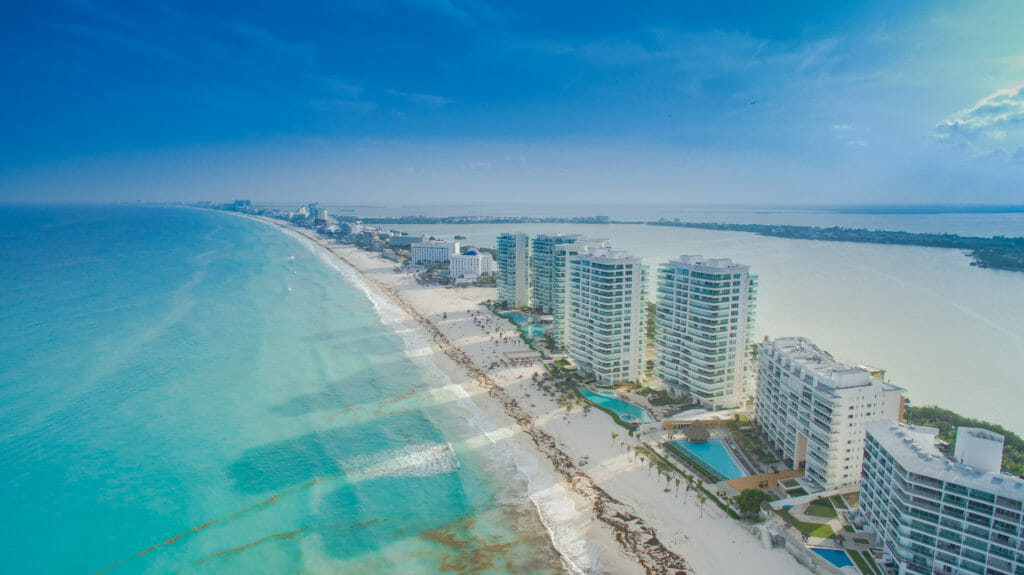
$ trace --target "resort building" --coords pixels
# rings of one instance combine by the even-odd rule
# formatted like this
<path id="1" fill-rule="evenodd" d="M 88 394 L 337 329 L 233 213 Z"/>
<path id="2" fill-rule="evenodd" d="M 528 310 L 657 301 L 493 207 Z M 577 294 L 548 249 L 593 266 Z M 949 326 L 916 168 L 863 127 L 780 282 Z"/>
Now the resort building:
<path id="1" fill-rule="evenodd" d="M 896 564 L 899 575 L 944 573 L 1016 575 L 1024 572 L 1024 480 L 999 473 L 1004 438 L 1000 435 L 977 428 L 958 428 L 954 461 L 944 456 L 936 446 L 937 429 L 911 426 L 883 420 L 867 422 L 859 506 L 868 522 L 873 526 L 882 542 L 884 556 Z"/>
<path id="2" fill-rule="evenodd" d="M 572 243 L 562 243 L 554 245 L 552 249 L 551 280 L 551 302 L 552 327 L 549 333 L 557 349 L 564 349 L 567 343 L 567 328 L 569 320 L 568 312 L 569 308 L 569 258 L 595 249 L 606 248 L 610 243 L 606 240 L 596 240 L 582 239 Z"/>
<path id="3" fill-rule="evenodd" d="M 552 313 L 556 296 L 555 291 L 556 260 L 554 251 L 556 246 L 566 244 L 573 244 L 580 240 L 580 235 L 540 234 L 531 241 L 530 269 L 531 299 L 531 305 L 533 309 L 542 313 Z"/>
<path id="4" fill-rule="evenodd" d="M 784 463 L 793 469 L 804 468 L 804 481 L 811 488 L 832 490 L 856 487 L 860 480 L 864 441 L 864 424 L 871 421 L 901 418 L 903 405 L 903 389 L 884 381 L 884 371 L 841 363 L 803 337 L 788 337 L 758 344 L 758 382 L 755 409 L 755 420 L 771 447 L 780 452 Z"/>
<path id="5" fill-rule="evenodd" d="M 606 249 L 598 249 L 569 257 L 567 349 L 568 355 L 582 369 L 594 374 L 599 382 L 610 385 L 616 382 L 637 382 L 642 374 L 646 288 L 646 269 L 639 258 Z"/>
<path id="6" fill-rule="evenodd" d="M 495 268 L 493 259 L 491 255 L 486 253 L 481 253 L 471 250 L 463 254 L 457 254 L 450 256 L 449 263 L 449 272 L 451 277 L 455 279 L 465 279 L 474 280 L 493 272 Z"/>
<path id="7" fill-rule="evenodd" d="M 422 235 L 400 235 L 392 234 L 388 239 L 389 246 L 395 249 L 410 249 L 413 244 L 424 242 L 426 238 Z"/>
<path id="8" fill-rule="evenodd" d="M 707 408 L 713 409 L 737 407 L 743 404 L 748 393 L 748 362 L 757 290 L 757 276 L 749 273 L 749 267 L 734 263 L 729 259 L 707 259 L 698 255 L 685 255 L 659 266 L 656 299 L 656 373 L 672 396 L 689 394 Z"/>
<path id="9" fill-rule="evenodd" d="M 411 256 L 414 263 L 430 264 L 448 262 L 451 256 L 459 253 L 460 249 L 459 242 L 430 241 L 432 242 L 413 243 L 411 247 Z"/>
<path id="10" fill-rule="evenodd" d="M 523 233 L 501 233 L 497 239 L 497 262 L 498 270 L 497 285 L 499 302 L 514 307 L 526 307 L 530 306 L 529 293 L 529 237 Z"/>

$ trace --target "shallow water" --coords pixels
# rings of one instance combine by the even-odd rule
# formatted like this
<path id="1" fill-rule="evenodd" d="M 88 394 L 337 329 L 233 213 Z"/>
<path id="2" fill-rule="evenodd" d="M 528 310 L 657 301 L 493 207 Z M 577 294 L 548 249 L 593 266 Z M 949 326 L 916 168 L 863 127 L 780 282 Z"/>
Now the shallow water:
<path id="1" fill-rule="evenodd" d="M 495 426 L 426 358 L 410 351 L 425 344 L 397 323 L 398 312 L 368 298 L 366 289 L 321 254 L 264 224 L 224 214 L 182 209 L 105 208 L 3 208 L 0 213 L 0 256 L 9 272 L 0 276 L 0 354 L 5 359 L 0 379 L 0 497 L 5 512 L 0 531 L 5 573 L 309 573 L 562 572 L 565 568 L 548 535 L 549 529 L 571 543 L 576 531 L 538 515 L 538 505 L 559 505 L 557 496 L 541 502 L 544 482 L 526 456 L 495 435 Z M 586 563 L 589 550 L 576 541 L 575 560 Z"/>

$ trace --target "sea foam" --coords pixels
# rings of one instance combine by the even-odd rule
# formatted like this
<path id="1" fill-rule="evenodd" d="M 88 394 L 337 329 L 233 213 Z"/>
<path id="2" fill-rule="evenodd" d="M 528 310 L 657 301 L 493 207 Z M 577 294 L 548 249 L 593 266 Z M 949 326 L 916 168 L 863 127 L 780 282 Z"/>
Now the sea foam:
<path id="1" fill-rule="evenodd" d="M 475 428 L 512 464 L 527 484 L 528 495 L 549 535 L 552 543 L 567 570 L 572 573 L 583 574 L 601 571 L 596 551 L 592 551 L 586 541 L 584 530 L 588 517 L 577 510 L 575 504 L 562 486 L 554 482 L 548 473 L 542 470 L 535 456 L 522 450 L 507 429 L 499 427 L 481 408 L 474 403 L 464 388 L 452 382 L 434 361 L 431 345 L 419 331 L 411 329 L 403 322 L 409 318 L 405 312 L 376 289 L 357 271 L 308 238 L 291 230 L 281 229 L 285 234 L 297 240 L 325 264 L 339 272 L 347 281 L 362 292 L 374 307 L 382 323 L 393 329 L 403 340 L 406 354 L 436 385 L 455 396 L 457 404 L 467 413 L 467 421 Z"/>

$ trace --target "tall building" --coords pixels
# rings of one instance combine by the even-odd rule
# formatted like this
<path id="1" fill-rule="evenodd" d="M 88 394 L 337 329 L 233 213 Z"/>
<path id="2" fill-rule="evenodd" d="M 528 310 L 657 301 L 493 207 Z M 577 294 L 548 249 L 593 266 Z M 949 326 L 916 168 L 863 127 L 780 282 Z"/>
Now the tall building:
<path id="1" fill-rule="evenodd" d="M 576 243 L 580 239 L 580 235 L 546 234 L 540 234 L 531 241 L 530 269 L 531 297 L 531 304 L 534 309 L 544 313 L 551 313 L 554 307 L 556 277 L 556 267 L 555 247 L 559 245 Z"/>
<path id="2" fill-rule="evenodd" d="M 821 489 L 838 489 L 856 486 L 860 480 L 864 440 L 864 424 L 871 421 L 901 418 L 903 389 L 884 381 L 884 371 L 841 363 L 803 337 L 788 337 L 758 344 L 758 383 L 755 410 L 755 421 L 766 437 L 770 446 L 781 453 L 784 464 L 794 469 L 804 468 L 804 480 Z"/>
<path id="3" fill-rule="evenodd" d="M 608 247 L 608 240 L 599 240 L 582 239 L 572 243 L 561 243 L 554 245 L 552 249 L 551 280 L 551 313 L 553 320 L 552 328 L 549 333 L 557 348 L 564 348 L 567 343 L 567 330 L 569 319 L 569 260 L 574 256 L 596 249 Z"/>
<path id="4" fill-rule="evenodd" d="M 497 239 L 497 257 L 498 275 L 497 279 L 498 301 L 507 305 L 515 307 L 526 307 L 530 306 L 529 291 L 529 251 L 530 239 L 525 233 L 501 233 Z"/>
<path id="5" fill-rule="evenodd" d="M 757 276 L 749 273 L 748 266 L 737 264 L 728 259 L 706 259 L 701 256 L 685 255 L 659 266 L 656 299 L 656 373 L 672 395 L 689 394 L 705 407 L 714 409 L 737 407 L 745 401 L 748 370 L 748 357 L 752 333 L 756 296 Z"/>
<path id="6" fill-rule="evenodd" d="M 451 256 L 459 253 L 460 249 L 459 242 L 430 241 L 432 242 L 413 243 L 411 246 L 411 258 L 414 263 L 424 263 L 428 264 L 437 263 L 448 262 Z"/>
<path id="7" fill-rule="evenodd" d="M 988 431 L 972 428 L 960 428 L 957 433 L 955 462 L 944 456 L 934 444 L 938 429 L 912 426 L 882 420 L 867 423 L 860 496 L 860 509 L 879 535 L 883 545 L 883 554 L 897 565 L 899 574 L 963 573 L 1013 575 L 1024 573 L 1024 480 L 999 473 L 1004 437 Z"/>
<path id="8" fill-rule="evenodd" d="M 579 367 L 594 374 L 599 382 L 606 384 L 638 381 L 642 373 L 646 286 L 646 270 L 640 259 L 623 252 L 617 252 L 606 249 L 599 249 L 569 257 L 569 299 L 567 341 L 568 354 Z"/>
<path id="9" fill-rule="evenodd" d="M 494 261 L 490 254 L 484 253 L 480 253 L 472 250 L 462 254 L 455 254 L 449 257 L 449 268 L 450 276 L 456 279 L 463 278 L 475 280 L 494 271 Z"/>

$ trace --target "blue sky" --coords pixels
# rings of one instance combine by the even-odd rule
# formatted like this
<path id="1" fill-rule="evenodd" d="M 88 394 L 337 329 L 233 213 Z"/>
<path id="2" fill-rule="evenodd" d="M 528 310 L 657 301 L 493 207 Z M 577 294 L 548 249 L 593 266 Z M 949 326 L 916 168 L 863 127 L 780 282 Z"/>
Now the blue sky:
<path id="1" fill-rule="evenodd" d="M 513 197 L 532 202 L 672 202 L 701 204 L 1024 203 L 1024 2 L 755 2 L 699 7 L 686 2 L 612 3 L 493 2 L 448 0 L 289 3 L 115 3 L 97 0 L 12 3 L 0 25 L 0 131 L 0 201 L 223 200 L 244 197 L 259 200 L 371 203 L 506 202 Z"/>

